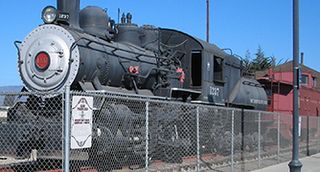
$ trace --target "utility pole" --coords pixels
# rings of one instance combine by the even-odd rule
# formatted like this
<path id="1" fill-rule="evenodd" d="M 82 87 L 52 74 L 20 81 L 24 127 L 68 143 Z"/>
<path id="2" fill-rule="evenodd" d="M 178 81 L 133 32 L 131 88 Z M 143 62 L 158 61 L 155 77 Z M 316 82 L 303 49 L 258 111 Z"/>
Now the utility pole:
<path id="1" fill-rule="evenodd" d="M 210 0 L 206 0 L 207 10 L 206 21 L 207 19 L 206 26 L 206 40 L 209 44 L 210 39 L 209 41 L 210 37 Z"/>
<path id="2" fill-rule="evenodd" d="M 298 134 L 299 116 L 298 102 L 299 98 L 298 96 L 299 90 L 299 0 L 293 0 L 293 117 L 292 124 L 293 126 L 292 131 L 293 135 L 292 142 L 292 159 L 290 163 L 288 165 L 290 169 L 290 172 L 300 172 L 301 170 L 302 164 L 299 160 L 299 138 Z"/>
<path id="3" fill-rule="evenodd" d="M 120 24 L 120 12 L 121 12 L 119 7 L 118 9 L 118 17 L 117 24 Z"/>

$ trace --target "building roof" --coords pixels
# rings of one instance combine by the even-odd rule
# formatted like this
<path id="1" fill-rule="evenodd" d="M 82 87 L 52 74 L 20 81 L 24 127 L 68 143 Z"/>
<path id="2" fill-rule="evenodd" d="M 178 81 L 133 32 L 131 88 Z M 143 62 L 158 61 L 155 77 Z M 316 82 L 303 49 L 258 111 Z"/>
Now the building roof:
<path id="1" fill-rule="evenodd" d="M 293 70 L 293 61 L 289 61 L 280 65 L 278 65 L 273 68 L 272 69 L 273 72 L 292 72 Z M 302 73 L 308 73 L 312 75 L 312 76 L 316 78 L 317 83 L 320 83 L 319 81 L 320 79 L 320 72 L 307 66 L 302 64 L 301 67 Z M 262 78 L 268 77 L 268 74 L 269 70 L 264 70 L 266 71 L 257 71 L 255 74 L 257 79 Z M 319 90 L 320 90 L 320 84 L 317 84 L 316 89 Z"/>
<path id="2" fill-rule="evenodd" d="M 289 61 L 280 65 L 275 66 L 273 69 L 274 72 L 292 72 L 293 66 L 293 61 Z M 302 72 L 306 73 L 310 73 L 314 76 L 318 78 L 320 78 L 320 72 L 316 71 L 316 70 L 302 64 L 301 66 L 302 68 Z M 259 71 L 255 74 L 257 74 L 257 76 L 262 76 L 267 74 L 268 72 L 268 70 L 264 70 L 266 71 Z"/>

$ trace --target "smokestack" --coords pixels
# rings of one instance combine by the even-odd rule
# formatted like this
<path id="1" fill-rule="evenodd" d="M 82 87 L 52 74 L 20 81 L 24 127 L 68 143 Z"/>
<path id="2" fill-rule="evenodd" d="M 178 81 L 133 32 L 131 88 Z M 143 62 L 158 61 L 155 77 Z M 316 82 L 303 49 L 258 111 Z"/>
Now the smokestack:
<path id="1" fill-rule="evenodd" d="M 69 22 L 70 26 L 75 28 L 79 28 L 79 20 L 80 4 L 80 0 L 57 0 L 57 8 L 60 12 L 69 13 L 70 17 L 69 18 Z"/>
<path id="2" fill-rule="evenodd" d="M 305 53 L 301 52 L 301 62 L 300 62 L 302 66 L 304 63 L 304 54 Z"/>

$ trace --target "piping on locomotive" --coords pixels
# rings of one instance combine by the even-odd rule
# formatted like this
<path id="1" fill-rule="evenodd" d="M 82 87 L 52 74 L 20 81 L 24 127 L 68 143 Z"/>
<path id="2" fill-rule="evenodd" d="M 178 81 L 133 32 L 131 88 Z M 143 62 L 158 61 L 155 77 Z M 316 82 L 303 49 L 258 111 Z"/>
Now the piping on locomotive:
<path id="1" fill-rule="evenodd" d="M 102 8 L 90 6 L 80 10 L 80 0 L 67 1 L 63 0 L 57 0 L 57 8 L 50 6 L 46 7 L 42 13 L 43 24 L 32 31 L 25 39 L 19 47 L 19 72 L 26 89 L 31 92 L 45 93 L 49 95 L 63 91 L 68 84 L 74 90 L 89 91 L 102 90 L 159 96 L 186 101 L 200 103 L 206 103 L 223 106 L 228 105 L 238 107 L 261 110 L 265 110 L 267 106 L 267 96 L 261 85 L 255 80 L 243 77 L 241 60 L 232 55 L 228 54 L 216 46 L 177 30 L 160 28 L 148 25 L 140 26 L 132 23 L 132 17 L 130 13 L 122 16 L 121 23 L 116 24 Z"/>

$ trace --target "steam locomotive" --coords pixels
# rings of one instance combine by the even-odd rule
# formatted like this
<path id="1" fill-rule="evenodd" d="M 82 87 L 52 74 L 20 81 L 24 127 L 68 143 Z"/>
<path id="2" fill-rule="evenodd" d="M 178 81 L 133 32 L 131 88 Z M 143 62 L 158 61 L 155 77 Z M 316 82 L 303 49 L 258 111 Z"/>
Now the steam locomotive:
<path id="1" fill-rule="evenodd" d="M 115 23 L 102 8 L 90 6 L 80 10 L 80 0 L 57 0 L 57 8 L 51 6 L 45 7 L 42 13 L 43 24 L 33 30 L 18 47 L 19 53 L 18 65 L 21 78 L 27 90 L 36 93 L 34 97 L 41 99 L 54 99 L 70 85 L 72 90 L 95 92 L 103 90 L 116 92 L 131 93 L 141 95 L 163 97 L 172 100 L 196 103 L 261 110 L 266 110 L 267 104 L 267 95 L 262 86 L 255 80 L 243 76 L 241 60 L 216 46 L 177 30 L 160 28 L 149 25 L 139 26 L 132 22 L 132 14 L 122 15 L 120 23 Z M 44 144 L 39 137 L 30 137 L 41 133 L 39 129 L 30 130 L 29 137 L 37 140 L 33 142 L 37 149 L 41 149 Z M 124 116 L 134 114 L 128 107 L 119 106 L 110 108 L 115 112 L 126 112 Z M 12 122 L 17 119 L 19 108 L 13 107 L 9 112 Z M 127 136 L 116 136 L 116 130 L 112 138 L 116 141 L 125 138 Z M 163 119 L 163 123 L 170 123 L 172 119 Z M 49 114 L 37 114 L 42 117 L 46 118 Z M 153 118 L 166 116 L 162 113 Z M 24 152 L 22 147 L 16 152 Z M 111 121 L 104 126 L 113 125 Z M 25 145 L 25 141 L 21 141 L 21 145 Z M 39 125 L 39 122 L 34 122 L 34 125 Z M 28 137 L 20 140 L 30 140 Z M 106 144 L 97 141 L 96 144 Z M 161 145 L 165 147 L 169 145 Z"/>
<path id="2" fill-rule="evenodd" d="M 219 105 L 241 106 L 253 109 L 265 110 L 267 103 L 267 98 L 264 90 L 258 82 L 241 76 L 242 72 L 241 60 L 224 52 L 224 50 L 187 34 L 173 29 L 167 29 L 146 25 L 140 27 L 132 23 L 132 17 L 130 13 L 122 16 L 121 23 L 116 24 L 102 8 L 90 6 L 79 11 L 79 1 L 57 1 L 58 9 L 51 6 L 47 7 L 43 10 L 42 17 L 45 23 L 32 31 L 22 43 L 19 49 L 19 70 L 21 78 L 28 91 L 42 93 L 55 93 L 63 91 L 67 85 L 71 85 L 72 89 L 86 91 L 91 90 L 110 90 L 160 96 L 176 99 L 204 102 Z"/>

